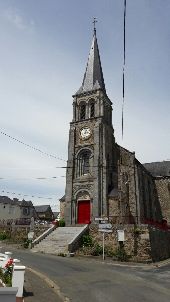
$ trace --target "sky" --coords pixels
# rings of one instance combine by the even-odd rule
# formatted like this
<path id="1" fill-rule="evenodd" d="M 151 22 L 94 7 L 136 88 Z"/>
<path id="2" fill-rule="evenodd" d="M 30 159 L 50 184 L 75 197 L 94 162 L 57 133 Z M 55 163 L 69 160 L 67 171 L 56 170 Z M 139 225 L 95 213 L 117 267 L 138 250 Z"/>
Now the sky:
<path id="1" fill-rule="evenodd" d="M 123 49 L 123 8 L 124 0 L 28 0 L 0 0 L 0 133 L 0 195 L 33 201 L 34 205 L 43 204 L 50 204 L 54 211 L 59 210 L 59 199 L 64 195 L 65 187 L 65 168 L 59 168 L 66 166 L 68 142 L 69 124 L 72 119 L 72 95 L 78 90 L 82 83 L 93 34 L 93 17 L 97 18 L 97 35 L 100 54 L 107 94 L 113 103 L 113 125 L 115 132 L 116 142 L 131 151 L 135 151 L 136 157 L 141 163 L 166 160 L 170 158 L 170 116 L 170 28 L 169 24 L 170 6 L 170 0 L 127 0 L 126 23 L 126 55 L 125 80 L 124 133 L 123 141 L 121 135 L 122 81 Z M 30 147 L 13 140 L 10 136 L 30 146 Z M 45 153 L 34 150 L 39 149 Z"/>

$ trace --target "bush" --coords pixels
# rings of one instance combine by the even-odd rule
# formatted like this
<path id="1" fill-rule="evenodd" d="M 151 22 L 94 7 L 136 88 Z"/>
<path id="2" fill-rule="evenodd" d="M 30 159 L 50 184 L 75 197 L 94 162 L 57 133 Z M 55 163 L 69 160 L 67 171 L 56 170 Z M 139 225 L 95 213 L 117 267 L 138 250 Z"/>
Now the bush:
<path id="1" fill-rule="evenodd" d="M 140 235 L 141 233 L 141 229 L 139 227 L 135 226 L 134 227 L 134 235 Z"/>
<path id="2" fill-rule="evenodd" d="M 103 252 L 103 250 L 102 246 L 101 246 L 97 243 L 96 243 L 93 248 L 91 252 L 91 255 L 96 256 L 98 256 L 102 254 Z"/>
<path id="3" fill-rule="evenodd" d="M 115 256 L 115 252 L 111 247 L 107 247 L 106 245 L 105 250 L 105 255 L 109 257 L 114 257 Z"/>
<path id="4" fill-rule="evenodd" d="M 131 256 L 127 254 L 124 248 L 125 247 L 118 247 L 114 253 L 114 257 L 115 256 L 117 260 L 122 261 L 128 261 L 131 257 Z"/>
<path id="5" fill-rule="evenodd" d="M 24 243 L 23 244 L 24 248 L 29 248 L 29 244 L 33 241 L 29 239 L 25 239 Z"/>
<path id="6" fill-rule="evenodd" d="M 2 232 L 0 234 L 0 240 L 3 240 L 11 238 L 9 237 L 11 236 L 7 233 L 6 232 L 6 231 Z"/>
<path id="7" fill-rule="evenodd" d="M 59 222 L 58 226 L 59 224 L 59 227 L 65 227 L 65 223 L 64 219 L 60 219 Z"/>
<path id="8" fill-rule="evenodd" d="M 83 235 L 82 240 L 81 246 L 82 245 L 84 247 L 92 247 L 93 245 L 93 241 L 91 236 L 89 235 Z"/>
<path id="9" fill-rule="evenodd" d="M 13 265 L 13 259 L 9 259 L 4 268 L 5 269 L 0 268 L 0 278 L 3 282 L 4 284 L 5 282 L 6 286 L 12 286 L 12 281 Z"/>

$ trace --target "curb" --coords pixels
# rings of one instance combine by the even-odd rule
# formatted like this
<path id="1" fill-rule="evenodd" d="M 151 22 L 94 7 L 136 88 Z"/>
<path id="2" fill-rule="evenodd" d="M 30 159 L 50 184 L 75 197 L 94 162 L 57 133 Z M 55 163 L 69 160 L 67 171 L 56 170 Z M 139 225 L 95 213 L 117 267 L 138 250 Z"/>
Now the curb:
<path id="1" fill-rule="evenodd" d="M 90 261 L 94 261 L 102 264 L 115 266 L 126 267 L 143 268 L 151 269 L 154 268 L 159 268 L 164 266 L 168 264 L 170 264 L 170 258 L 157 262 L 144 263 L 140 262 L 121 262 L 113 261 L 112 263 L 110 259 L 105 259 L 104 261 L 101 259 L 96 259 L 92 257 L 93 258 L 86 256 L 78 255 L 78 256 L 74 258 L 76 259 L 76 258 L 80 260 L 82 259 Z"/>
<path id="2" fill-rule="evenodd" d="M 36 275 L 40 278 L 44 280 L 42 281 L 45 281 L 50 288 L 54 291 L 63 302 L 70 302 L 70 299 L 63 294 L 60 289 L 60 287 L 49 278 L 45 275 L 29 267 L 26 267 L 26 271 L 27 270 Z"/>

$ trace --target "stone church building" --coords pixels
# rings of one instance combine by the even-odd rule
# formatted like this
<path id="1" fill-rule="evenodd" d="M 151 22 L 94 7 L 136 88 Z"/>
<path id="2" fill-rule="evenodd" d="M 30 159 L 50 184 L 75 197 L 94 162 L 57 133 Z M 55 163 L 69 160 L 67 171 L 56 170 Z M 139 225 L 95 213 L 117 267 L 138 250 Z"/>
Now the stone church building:
<path id="1" fill-rule="evenodd" d="M 110 222 L 114 224 L 144 224 L 150 221 L 161 222 L 164 217 L 170 222 L 170 174 L 166 175 L 166 179 L 155 178 L 150 171 L 135 158 L 135 153 L 127 150 L 116 143 L 114 133 L 114 129 L 112 123 L 112 103 L 107 94 L 105 86 L 95 28 L 87 64 L 82 84 L 78 91 L 73 96 L 73 118 L 70 127 L 68 149 L 68 157 L 66 177 L 66 186 L 65 195 L 60 199 L 61 211 L 61 216 L 64 216 L 67 225 L 84 224 L 93 222 L 96 217 L 108 217 Z M 167 198 L 167 203 L 168 211 L 162 212 L 162 205 L 164 202 L 164 192 L 161 203 L 159 196 L 158 187 L 162 188 L 160 181 L 166 182 Z"/>

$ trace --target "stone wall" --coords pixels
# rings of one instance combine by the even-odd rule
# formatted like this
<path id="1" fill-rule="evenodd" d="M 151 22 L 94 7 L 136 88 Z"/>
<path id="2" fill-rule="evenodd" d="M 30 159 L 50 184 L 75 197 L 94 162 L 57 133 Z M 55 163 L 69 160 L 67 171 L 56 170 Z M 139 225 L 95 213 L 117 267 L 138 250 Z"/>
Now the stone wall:
<path id="1" fill-rule="evenodd" d="M 23 243 L 23 241 L 27 240 L 28 236 L 28 232 L 30 231 L 30 227 L 28 226 L 0 226 L 0 232 L 1 234 L 5 232 L 7 234 L 7 238 L 9 242 L 14 243 Z M 38 237 L 40 235 L 46 230 L 50 227 L 39 225 L 41 226 L 35 226 L 34 231 L 34 239 Z"/>
<path id="2" fill-rule="evenodd" d="M 125 233 L 124 249 L 126 253 L 130 256 L 130 261 L 142 262 L 155 261 L 166 259 L 170 257 L 170 231 L 165 231 L 146 225 L 122 225 L 124 226 L 116 225 L 112 225 L 112 233 L 105 233 L 105 243 L 106 249 L 110 250 L 115 251 L 120 245 L 117 238 L 117 229 L 123 229 Z M 98 224 L 92 224 L 89 229 L 89 233 L 93 238 L 93 240 L 102 246 L 102 233 L 98 231 Z"/>
<path id="3" fill-rule="evenodd" d="M 151 250 L 149 236 L 148 227 L 146 226 L 142 226 L 140 225 L 139 227 L 132 225 L 124 225 L 123 227 L 119 225 L 113 225 L 112 229 L 113 233 L 105 233 L 105 245 L 106 249 L 107 249 L 114 252 L 120 245 L 117 238 L 117 230 L 119 229 L 123 229 L 125 233 L 124 249 L 126 253 L 130 256 L 130 260 L 133 261 L 151 261 Z M 98 225 L 94 224 L 90 226 L 89 233 L 98 244 L 102 245 L 102 233 L 98 231 Z"/>
<path id="4" fill-rule="evenodd" d="M 170 224 L 170 177 L 166 176 L 168 177 L 159 177 L 155 178 L 155 182 L 158 194 L 159 201 L 161 206 L 162 216 L 166 219 L 168 224 Z"/>

